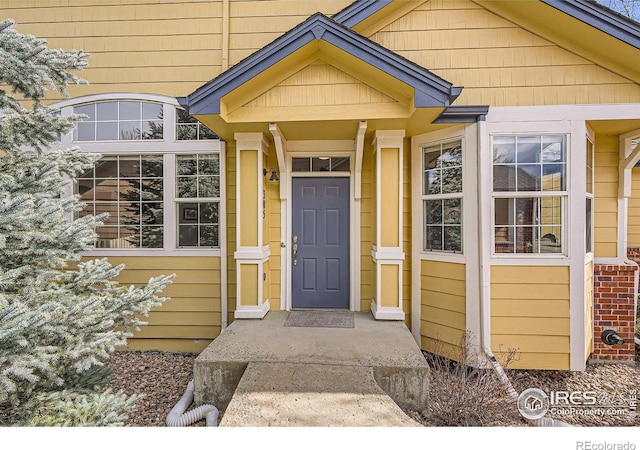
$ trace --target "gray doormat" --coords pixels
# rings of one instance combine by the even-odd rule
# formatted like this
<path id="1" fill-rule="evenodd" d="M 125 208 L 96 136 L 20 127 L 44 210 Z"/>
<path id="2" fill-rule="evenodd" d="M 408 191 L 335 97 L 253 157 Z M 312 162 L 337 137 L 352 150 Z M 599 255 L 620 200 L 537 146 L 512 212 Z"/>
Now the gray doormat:
<path id="1" fill-rule="evenodd" d="M 286 319 L 284 327 L 310 327 L 333 328 L 354 328 L 354 317 L 353 312 L 347 311 L 291 311 Z"/>

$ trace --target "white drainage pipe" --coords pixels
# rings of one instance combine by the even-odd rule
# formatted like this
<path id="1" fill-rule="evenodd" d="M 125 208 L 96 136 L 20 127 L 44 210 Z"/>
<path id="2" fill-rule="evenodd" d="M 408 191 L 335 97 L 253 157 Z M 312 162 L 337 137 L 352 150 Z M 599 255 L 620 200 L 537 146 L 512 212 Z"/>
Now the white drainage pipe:
<path id="1" fill-rule="evenodd" d="M 181 398 L 168 414 L 166 420 L 167 426 L 172 427 L 179 427 L 188 426 L 204 418 L 206 419 L 206 426 L 217 427 L 219 412 L 215 406 L 208 404 L 202 405 L 190 411 L 186 412 L 187 408 L 192 404 L 194 396 L 194 385 L 193 381 L 189 381 L 185 392 Z"/>
<path id="2" fill-rule="evenodd" d="M 490 237 L 485 228 L 490 219 L 486 216 L 490 210 L 490 200 L 482 198 L 479 211 L 480 217 L 478 222 L 479 270 L 479 280 L 480 288 L 479 292 L 480 308 L 479 322 L 482 350 L 496 372 L 511 398 L 517 403 L 519 395 L 506 375 L 503 368 L 498 361 L 492 351 L 490 342 L 491 336 L 490 321 L 491 323 L 490 306 L 490 268 L 489 253 Z M 489 154 L 488 135 L 486 121 L 482 120 L 477 123 L 479 154 Z M 543 417 L 538 419 L 528 419 L 533 425 L 544 427 L 565 427 L 572 426 L 565 422 L 555 419 Z M 483 184 L 487 175 L 483 170 L 482 164 L 478 164 L 477 178 L 478 182 L 478 192 L 483 192 Z"/>
<path id="3" fill-rule="evenodd" d="M 485 352 L 491 363 L 509 394 L 514 401 L 518 402 L 519 395 L 504 372 L 504 370 L 491 351 L 485 348 Z M 537 419 L 526 419 L 535 426 L 546 427 L 569 427 L 573 426 L 560 420 L 546 417 L 542 417 Z"/>

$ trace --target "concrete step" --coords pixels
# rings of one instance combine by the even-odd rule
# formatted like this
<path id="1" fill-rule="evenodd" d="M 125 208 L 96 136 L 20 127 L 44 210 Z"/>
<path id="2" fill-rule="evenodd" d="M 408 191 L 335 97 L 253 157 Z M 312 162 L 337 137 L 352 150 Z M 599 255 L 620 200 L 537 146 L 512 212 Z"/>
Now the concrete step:
<path id="1" fill-rule="evenodd" d="M 234 427 L 239 426 L 255 427 L 278 426 L 326 427 L 411 426 L 420 425 L 408 417 L 375 381 L 371 367 L 341 365 L 253 362 L 248 365 L 224 414 L 220 426 Z"/>
<path id="2" fill-rule="evenodd" d="M 259 363 L 290 364 L 305 364 L 318 369 L 323 374 L 323 367 L 348 366 L 353 368 L 353 373 L 372 373 L 379 387 L 402 408 L 421 410 L 427 407 L 429 368 L 418 346 L 404 323 L 397 321 L 376 321 L 370 313 L 354 313 L 354 328 L 286 327 L 288 312 L 272 311 L 263 320 L 236 320 L 198 356 L 194 364 L 195 404 L 211 403 L 221 410 L 226 410 L 249 365 Z M 344 392 L 359 392 L 344 387 Z M 363 382 L 359 375 L 354 383 Z M 282 391 L 286 392 L 286 385 L 282 385 Z M 349 372 L 347 368 L 339 369 Z"/>

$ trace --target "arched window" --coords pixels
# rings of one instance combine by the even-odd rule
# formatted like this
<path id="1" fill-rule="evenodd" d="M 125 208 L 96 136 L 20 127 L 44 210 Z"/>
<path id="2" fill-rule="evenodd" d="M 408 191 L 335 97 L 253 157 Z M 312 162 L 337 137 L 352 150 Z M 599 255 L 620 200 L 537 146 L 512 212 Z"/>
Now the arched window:
<path id="1" fill-rule="evenodd" d="M 163 139 L 164 122 L 163 117 L 163 107 L 161 103 L 146 102 L 131 100 L 124 100 L 120 101 L 110 101 L 96 102 L 75 106 L 73 110 L 75 114 L 82 114 L 87 116 L 86 120 L 77 123 L 74 133 L 74 141 L 106 141 L 150 139 L 155 140 Z"/>
<path id="2" fill-rule="evenodd" d="M 170 97 L 126 94 L 102 94 L 65 101 L 52 106 L 64 115 L 83 114 L 87 119 L 78 121 L 73 131 L 61 138 L 61 146 L 78 145 L 85 151 L 99 155 L 93 168 L 81 175 L 75 184 L 75 191 L 87 206 L 78 216 L 107 214 L 104 224 L 97 229 L 98 237 L 94 253 L 144 254 L 157 251 L 187 253 L 219 253 L 221 224 L 223 220 L 223 183 L 224 144 L 217 135 L 193 118 Z"/>

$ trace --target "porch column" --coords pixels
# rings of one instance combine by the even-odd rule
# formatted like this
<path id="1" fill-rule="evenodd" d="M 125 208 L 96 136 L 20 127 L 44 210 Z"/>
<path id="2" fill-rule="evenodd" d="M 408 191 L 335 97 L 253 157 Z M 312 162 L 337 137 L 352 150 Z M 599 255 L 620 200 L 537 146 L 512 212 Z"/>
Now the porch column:
<path id="1" fill-rule="evenodd" d="M 264 244 L 263 222 L 264 224 L 265 198 L 263 168 L 263 155 L 268 153 L 269 143 L 263 133 L 235 133 L 234 138 L 236 142 L 236 217 L 237 249 L 234 255 L 237 271 L 237 305 L 234 315 L 235 319 L 262 319 L 270 309 L 269 301 L 264 286 L 265 277 L 264 266 L 269 257 L 269 246 Z"/>
<path id="2" fill-rule="evenodd" d="M 376 243 L 373 247 L 372 254 L 373 259 L 376 264 L 376 276 L 375 297 L 371 304 L 371 311 L 376 319 L 385 320 L 403 320 L 405 315 L 402 305 L 402 275 L 403 261 L 405 256 L 402 250 L 403 207 L 403 153 L 405 130 L 379 130 L 375 132 L 372 145 L 376 160 Z"/>

